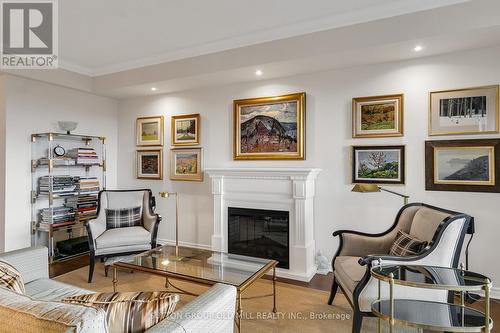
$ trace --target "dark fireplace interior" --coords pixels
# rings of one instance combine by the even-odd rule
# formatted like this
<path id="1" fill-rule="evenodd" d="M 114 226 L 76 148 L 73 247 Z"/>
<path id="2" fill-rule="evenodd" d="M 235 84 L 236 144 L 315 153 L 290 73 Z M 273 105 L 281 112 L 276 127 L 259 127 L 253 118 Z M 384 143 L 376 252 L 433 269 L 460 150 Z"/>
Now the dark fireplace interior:
<path id="1" fill-rule="evenodd" d="M 264 210 L 228 207 L 228 252 L 230 253 L 268 259 L 273 259 L 279 261 L 278 267 L 289 269 L 289 211 L 284 211 Z"/>

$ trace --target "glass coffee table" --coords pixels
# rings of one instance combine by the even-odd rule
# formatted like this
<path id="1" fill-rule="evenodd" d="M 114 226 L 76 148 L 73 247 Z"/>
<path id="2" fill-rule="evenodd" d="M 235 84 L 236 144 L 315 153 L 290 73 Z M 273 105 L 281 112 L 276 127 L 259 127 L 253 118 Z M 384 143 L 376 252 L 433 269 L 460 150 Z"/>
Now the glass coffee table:
<path id="1" fill-rule="evenodd" d="M 236 325 L 241 331 L 242 293 L 255 282 L 266 274 L 272 272 L 272 294 L 253 297 L 273 297 L 273 312 L 276 313 L 276 267 L 278 260 L 256 258 L 214 251 L 184 247 L 169 246 L 165 245 L 123 260 L 113 263 L 113 287 L 116 292 L 117 281 L 117 269 L 124 269 L 144 272 L 165 277 L 165 288 L 171 287 L 182 293 L 191 295 L 195 294 L 177 287 L 171 283 L 170 279 L 185 281 L 208 286 L 220 283 L 236 286 L 237 291 L 237 308 Z"/>
<path id="2" fill-rule="evenodd" d="M 372 313 L 379 318 L 378 332 L 380 332 L 380 320 L 388 320 L 391 333 L 395 323 L 407 326 L 436 331 L 457 332 L 490 332 L 493 326 L 493 322 L 490 318 L 490 303 L 489 296 L 491 285 L 490 279 L 482 275 L 461 269 L 442 267 L 410 265 L 394 265 L 381 263 L 383 265 L 375 266 L 371 269 L 371 275 L 378 280 L 378 299 L 372 305 Z M 405 299 L 398 299 L 394 292 L 394 285 L 399 285 L 417 288 L 444 290 L 460 293 L 460 304 L 442 302 Z M 484 291 L 485 296 L 485 313 L 465 306 L 465 292 L 476 292 Z M 387 301 L 381 299 L 381 281 L 389 283 L 389 293 L 390 297 Z"/>

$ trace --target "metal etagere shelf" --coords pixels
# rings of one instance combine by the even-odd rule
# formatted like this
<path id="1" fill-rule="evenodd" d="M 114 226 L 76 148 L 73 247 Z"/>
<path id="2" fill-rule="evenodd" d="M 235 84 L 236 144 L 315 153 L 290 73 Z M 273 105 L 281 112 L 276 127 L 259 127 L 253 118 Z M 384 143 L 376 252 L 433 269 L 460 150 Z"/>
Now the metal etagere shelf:
<path id="1" fill-rule="evenodd" d="M 32 147 L 31 169 L 32 177 L 31 204 L 31 245 L 46 245 L 49 249 L 49 262 L 65 260 L 88 253 L 88 249 L 83 248 L 81 242 L 69 251 L 63 252 L 59 245 L 86 237 L 85 225 L 93 211 L 92 207 L 80 208 L 79 202 L 85 198 L 91 202 L 96 202 L 98 191 L 106 188 L 106 159 L 105 138 L 99 136 L 79 135 L 49 132 L 51 133 L 39 133 L 31 135 Z M 65 184 L 62 189 L 55 185 L 60 179 L 72 180 L 73 184 Z M 84 188 L 82 179 L 86 181 L 90 187 Z M 91 159 L 84 154 L 92 155 Z"/>

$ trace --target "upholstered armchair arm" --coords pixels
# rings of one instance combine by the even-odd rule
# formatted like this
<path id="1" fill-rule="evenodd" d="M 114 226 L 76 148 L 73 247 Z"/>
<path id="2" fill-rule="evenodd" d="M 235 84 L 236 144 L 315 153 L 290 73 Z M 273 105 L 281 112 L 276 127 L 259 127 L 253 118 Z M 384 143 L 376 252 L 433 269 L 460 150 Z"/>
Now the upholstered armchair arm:
<path id="1" fill-rule="evenodd" d="M 48 265 L 48 249 L 43 246 L 38 246 L 36 247 L 29 247 L 0 254 L 0 261 L 5 261 L 13 266 L 21 273 L 24 283 L 28 283 L 35 280 L 45 278 L 49 278 Z"/>
<path id="2" fill-rule="evenodd" d="M 91 236 L 93 241 L 106 231 L 106 220 L 105 213 L 101 212 L 100 212 L 96 219 L 92 219 L 87 221 L 87 229 L 90 230 L 89 236 Z"/>
<path id="3" fill-rule="evenodd" d="M 383 253 L 387 254 L 389 252 L 390 248 L 394 241 L 394 233 L 390 232 L 385 234 L 378 234 L 374 235 L 355 231 L 345 230 L 341 230 L 333 233 L 333 236 L 340 236 L 340 246 L 338 256 L 356 256 L 363 257 L 375 253 Z"/>
<path id="4" fill-rule="evenodd" d="M 236 288 L 232 286 L 221 284 L 217 284 L 206 292 L 193 300 L 158 324 L 146 331 L 146 333 L 177 333 L 194 332 L 217 333 L 230 333 L 234 332 L 234 321 L 236 302 Z"/>

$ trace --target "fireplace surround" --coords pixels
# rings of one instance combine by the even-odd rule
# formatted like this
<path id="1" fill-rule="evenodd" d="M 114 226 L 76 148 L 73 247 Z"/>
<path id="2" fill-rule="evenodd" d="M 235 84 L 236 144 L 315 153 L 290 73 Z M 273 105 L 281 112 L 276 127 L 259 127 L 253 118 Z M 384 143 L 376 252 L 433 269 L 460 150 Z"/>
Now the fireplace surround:
<path id="1" fill-rule="evenodd" d="M 212 243 L 212 249 L 225 252 L 229 252 L 228 234 L 229 230 L 229 207 L 238 208 L 273 211 L 283 211 L 289 213 L 289 230 L 288 234 L 289 246 L 289 259 L 288 268 L 277 268 L 277 276 L 303 281 L 310 281 L 316 272 L 315 260 L 314 213 L 315 181 L 321 170 L 313 168 L 216 168 L 204 170 L 210 176 L 214 207 Z"/>

